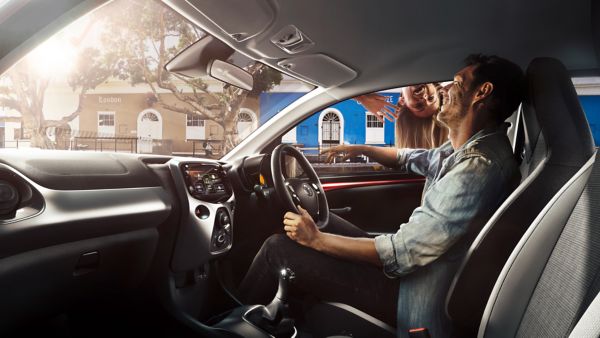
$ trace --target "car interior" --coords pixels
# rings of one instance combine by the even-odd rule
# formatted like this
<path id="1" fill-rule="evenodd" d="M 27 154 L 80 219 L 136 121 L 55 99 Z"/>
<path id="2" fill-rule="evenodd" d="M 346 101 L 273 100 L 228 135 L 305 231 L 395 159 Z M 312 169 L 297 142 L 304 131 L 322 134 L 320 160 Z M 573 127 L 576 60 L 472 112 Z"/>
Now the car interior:
<path id="1" fill-rule="evenodd" d="M 571 79 L 600 76 L 600 7 L 595 0 L 560 0 L 451 2 L 439 0 L 427 3 L 343 1 L 224 0 L 211 2 L 196 0 L 154 0 L 206 34 L 167 63 L 164 71 L 186 76 L 210 75 L 232 86 L 251 90 L 253 80 L 225 61 L 233 51 L 314 87 L 269 118 L 238 144 L 217 158 L 118 152 L 0 148 L 0 336 L 99 337 L 109 335 L 193 337 L 600 337 L 600 211 L 594 203 L 600 198 L 600 166 L 591 129 Z M 398 323 L 388 323 L 350 305 L 291 294 L 295 272 L 283 269 L 270 304 L 242 304 L 236 290 L 265 239 L 282 231 L 282 215 L 300 203 L 325 232 L 332 214 L 345 218 L 373 236 L 396 231 L 420 203 L 425 179 L 405 172 L 377 169 L 369 172 L 332 174 L 318 170 L 310 155 L 283 140 L 287 132 L 328 107 L 363 94 L 416 84 L 449 81 L 470 53 L 496 54 L 518 63 L 526 73 L 526 96 L 509 120 L 508 134 L 521 175 L 521 182 L 476 235 L 453 280 L 431 292 L 441 294 L 431 308 L 407 304 L 414 312 L 398 316 Z M 0 1 L 0 74 L 7 72 L 37 46 L 78 19 L 113 3 L 106 0 Z M 415 322 L 418 310 L 438 313 L 451 319 L 453 332 L 442 332 L 433 324 Z"/>

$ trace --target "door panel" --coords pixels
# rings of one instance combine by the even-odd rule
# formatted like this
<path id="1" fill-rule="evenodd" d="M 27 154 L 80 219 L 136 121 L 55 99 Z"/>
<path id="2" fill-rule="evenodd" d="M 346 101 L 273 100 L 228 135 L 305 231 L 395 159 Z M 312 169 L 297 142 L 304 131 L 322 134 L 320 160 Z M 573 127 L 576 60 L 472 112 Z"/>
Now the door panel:
<path id="1" fill-rule="evenodd" d="M 388 175 L 358 176 L 321 178 L 321 182 L 326 193 L 330 210 L 364 230 L 372 234 L 385 233 L 392 233 L 397 231 L 400 224 L 407 221 L 413 210 L 420 205 L 422 192 L 425 180 L 420 176 L 397 174 Z"/>

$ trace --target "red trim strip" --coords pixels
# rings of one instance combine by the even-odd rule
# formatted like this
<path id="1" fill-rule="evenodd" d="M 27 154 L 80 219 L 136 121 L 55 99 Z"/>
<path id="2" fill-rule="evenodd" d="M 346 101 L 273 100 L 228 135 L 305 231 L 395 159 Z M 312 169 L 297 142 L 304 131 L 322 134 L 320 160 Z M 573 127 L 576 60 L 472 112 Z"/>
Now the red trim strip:
<path id="1" fill-rule="evenodd" d="M 325 191 L 329 191 L 341 189 L 346 189 L 358 187 L 372 186 L 385 185 L 395 184 L 410 183 L 415 183 L 424 182 L 426 178 L 415 178 L 411 179 L 405 179 L 389 180 L 369 181 L 347 182 L 326 183 L 322 184 L 323 190 Z"/>

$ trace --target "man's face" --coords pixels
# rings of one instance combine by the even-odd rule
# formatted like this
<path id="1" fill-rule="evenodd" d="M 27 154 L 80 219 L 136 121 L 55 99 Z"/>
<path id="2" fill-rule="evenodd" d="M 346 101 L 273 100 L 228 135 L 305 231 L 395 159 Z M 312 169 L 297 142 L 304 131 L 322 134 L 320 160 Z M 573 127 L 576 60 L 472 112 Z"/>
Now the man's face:
<path id="1" fill-rule="evenodd" d="M 454 77 L 454 81 L 449 85 L 440 90 L 440 94 L 442 97 L 442 104 L 439 112 L 437 116 L 438 121 L 449 127 L 453 127 L 457 125 L 467 113 L 470 105 L 472 103 L 474 88 L 472 88 L 473 78 L 473 73 L 475 66 L 467 66 L 459 71 Z"/>
<path id="2" fill-rule="evenodd" d="M 421 84 L 421 85 L 402 87 L 402 99 L 406 107 L 416 116 L 425 118 L 434 115 L 439 109 L 439 100 L 436 88 L 434 84 Z"/>

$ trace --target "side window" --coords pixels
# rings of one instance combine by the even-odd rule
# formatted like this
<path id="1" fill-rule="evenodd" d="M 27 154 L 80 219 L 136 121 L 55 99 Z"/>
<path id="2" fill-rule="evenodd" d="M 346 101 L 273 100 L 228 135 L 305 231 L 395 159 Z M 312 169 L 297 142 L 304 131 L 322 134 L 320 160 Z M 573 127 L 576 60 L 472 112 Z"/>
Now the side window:
<path id="1" fill-rule="evenodd" d="M 339 102 L 314 114 L 297 125 L 282 137 L 282 142 L 293 144 L 305 154 L 319 175 L 326 176 L 364 174 L 393 170 L 364 155 L 359 155 L 343 161 L 341 156 L 336 156 L 332 163 L 326 163 L 326 156 L 320 154 L 326 149 L 342 145 L 365 145 L 383 147 L 433 148 L 447 141 L 447 130 L 436 122 L 435 116 L 439 107 L 437 95 L 434 94 L 438 84 L 425 84 L 393 89 L 365 95 Z"/>

